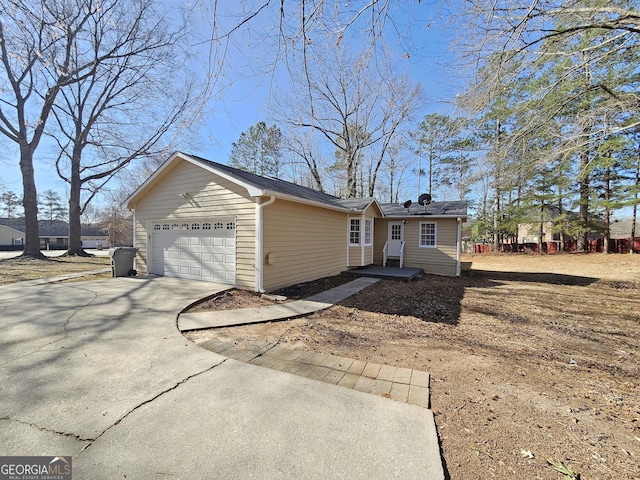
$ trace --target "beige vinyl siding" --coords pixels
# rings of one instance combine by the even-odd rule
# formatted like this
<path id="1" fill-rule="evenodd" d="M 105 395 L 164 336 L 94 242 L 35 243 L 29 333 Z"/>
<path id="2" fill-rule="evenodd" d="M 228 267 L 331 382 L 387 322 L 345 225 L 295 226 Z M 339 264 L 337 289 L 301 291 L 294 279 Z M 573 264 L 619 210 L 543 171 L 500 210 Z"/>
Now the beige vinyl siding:
<path id="1" fill-rule="evenodd" d="M 205 221 L 221 217 L 236 217 L 236 287 L 246 289 L 255 289 L 255 271 L 254 267 L 255 249 L 255 202 L 248 195 L 245 189 L 186 161 L 180 161 L 162 175 L 135 205 L 135 239 L 138 250 L 136 265 L 137 270 L 143 273 L 147 273 L 147 262 L 150 257 L 150 249 L 148 243 L 151 233 L 146 231 L 152 222 L 163 220 L 180 220 L 184 219 Z M 189 197 L 185 199 L 179 197 L 183 193 L 188 193 Z"/>
<path id="2" fill-rule="evenodd" d="M 411 218 L 404 226 L 404 238 L 405 242 L 404 259 L 403 267 L 422 268 L 425 273 L 453 276 L 457 275 L 457 219 L 445 219 Z M 388 222 L 398 219 L 377 219 L 374 234 L 375 243 L 374 258 L 374 263 L 382 266 L 383 258 L 382 250 L 388 238 Z M 437 244 L 436 248 L 419 247 L 419 227 L 421 222 L 436 223 L 437 227 L 436 238 Z"/>
<path id="3" fill-rule="evenodd" d="M 373 258 L 373 246 L 349 246 L 349 252 L 348 265 L 350 268 L 354 267 L 365 266 L 374 263 Z M 364 262 L 363 259 L 363 249 L 364 251 Z"/>
<path id="4" fill-rule="evenodd" d="M 383 249 L 388 239 L 388 220 L 381 218 L 376 218 L 374 224 L 374 234 L 373 257 L 373 263 L 376 265 L 383 265 Z"/>
<path id="5" fill-rule="evenodd" d="M 270 291 L 287 286 L 324 277 L 338 274 L 346 268 L 346 251 L 348 238 L 347 223 L 347 214 L 335 211 L 291 202 L 279 199 L 264 208 L 263 219 L 264 230 L 263 235 L 263 255 L 271 261 L 264 263 L 263 288 Z"/>

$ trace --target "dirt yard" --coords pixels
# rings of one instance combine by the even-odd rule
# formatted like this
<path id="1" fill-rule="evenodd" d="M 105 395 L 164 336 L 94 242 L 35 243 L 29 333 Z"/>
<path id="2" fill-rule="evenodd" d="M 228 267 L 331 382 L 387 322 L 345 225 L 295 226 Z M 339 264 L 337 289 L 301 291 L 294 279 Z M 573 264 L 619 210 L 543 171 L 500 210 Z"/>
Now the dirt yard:
<path id="1" fill-rule="evenodd" d="M 521 478 L 526 479 L 640 479 L 640 255 L 510 255 L 472 255 L 462 259 L 471 265 L 460 278 L 428 276 L 412 284 L 383 280 L 320 314 L 283 322 L 216 330 L 211 334 L 243 344 L 258 338 L 293 348 L 335 354 L 357 359 L 423 370 L 431 373 L 432 403 L 447 473 L 451 479 Z M 237 308 L 261 301 L 247 292 L 234 292 L 221 299 L 210 301 L 205 308 Z M 301 297 L 345 280 L 340 277 L 279 292 Z"/>

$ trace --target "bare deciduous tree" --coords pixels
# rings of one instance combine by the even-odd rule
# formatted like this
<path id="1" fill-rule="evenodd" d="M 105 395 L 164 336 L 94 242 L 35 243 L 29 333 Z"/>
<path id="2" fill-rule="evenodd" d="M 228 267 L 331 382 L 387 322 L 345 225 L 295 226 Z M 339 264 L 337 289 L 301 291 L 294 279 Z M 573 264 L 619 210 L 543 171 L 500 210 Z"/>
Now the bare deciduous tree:
<path id="1" fill-rule="evenodd" d="M 78 151 L 74 152 L 74 147 L 91 144 L 99 136 L 103 136 L 102 147 L 124 147 L 132 138 L 121 135 L 126 126 L 115 119 L 107 129 L 96 120 L 105 113 L 105 104 L 113 110 L 127 108 L 126 103 L 153 92 L 144 92 L 139 86 L 135 94 L 122 99 L 117 93 L 136 77 L 134 73 L 144 76 L 154 59 L 166 66 L 168 61 L 176 61 L 166 56 L 154 58 L 151 54 L 161 47 L 170 45 L 176 38 L 175 31 L 168 30 L 169 22 L 158 22 L 149 14 L 153 9 L 153 3 L 147 0 L 128 2 L 121 0 L 63 0 L 52 2 L 41 0 L 8 0 L 3 2 L 0 10 L 0 132 L 19 146 L 26 228 L 24 255 L 40 257 L 36 190 L 33 159 L 47 128 L 54 107 L 64 89 L 64 99 L 58 105 L 81 120 L 75 123 L 62 121 L 63 109 L 55 113 L 67 138 L 60 140 L 65 154 L 78 171 Z M 78 210 L 80 177 L 76 171 L 66 176 L 72 185 L 70 208 Z M 108 153 L 102 148 L 103 157 L 92 166 L 112 170 L 113 151 Z M 123 82 L 115 83 L 110 79 L 119 70 L 130 74 Z M 151 115 L 145 119 L 144 114 L 138 117 L 138 122 L 157 125 L 161 123 Z M 80 211 L 72 211 L 73 223 L 79 228 Z M 97 88 L 87 97 L 87 92 L 93 89 L 92 85 L 104 86 L 101 99 Z M 116 163 L 128 162 L 131 151 L 120 156 Z M 109 177 L 108 173 L 91 180 L 98 185 Z M 90 136 L 93 127 L 101 131 Z M 142 151 L 154 145 L 152 140 Z M 138 59 L 137 65 L 130 61 L 134 58 Z"/>
<path id="2" fill-rule="evenodd" d="M 60 149 L 55 165 L 59 176 L 69 184 L 69 240 L 68 255 L 83 255 L 80 218 L 84 209 L 105 184 L 134 160 L 167 154 L 172 148 L 173 142 L 197 116 L 192 107 L 200 105 L 194 99 L 195 89 L 184 69 L 180 46 L 188 31 L 174 18 L 170 21 L 165 12 L 157 11 L 152 0 L 112 0 L 111 16 L 93 24 L 93 40 L 96 52 L 113 44 L 127 45 L 118 54 L 99 62 L 91 75 L 81 78 L 61 90 L 52 110 L 58 127 L 50 133 Z M 91 61 L 91 51 L 81 57 L 74 55 L 71 60 L 72 66 Z"/>
<path id="3" fill-rule="evenodd" d="M 411 83 L 406 77 L 394 75 L 388 63 L 377 62 L 367 53 L 356 56 L 337 46 L 332 52 L 325 48 L 314 55 L 313 70 L 301 65 L 297 75 L 291 76 L 294 87 L 290 90 L 296 92 L 305 91 L 306 99 L 302 100 L 299 96 L 279 99 L 275 114 L 280 123 L 287 125 L 291 130 L 312 131 L 322 138 L 336 152 L 336 156 L 346 172 L 346 197 L 355 197 L 358 193 L 358 173 L 362 167 L 365 151 L 370 154 L 368 194 L 373 194 L 379 170 L 383 163 L 390 143 L 400 134 L 402 125 L 408 121 L 417 109 L 422 98 L 420 85 Z M 365 185 L 360 185 L 361 192 Z"/>
<path id="4" fill-rule="evenodd" d="M 23 204 L 25 212 L 25 240 L 24 255 L 41 258 L 39 238 L 37 191 L 35 181 L 33 158 L 42 138 L 52 108 L 60 89 L 91 73 L 95 67 L 94 63 L 82 64 L 72 68 L 71 60 L 77 46 L 82 51 L 91 48 L 91 39 L 87 28 L 91 21 L 108 14 L 108 8 L 101 11 L 96 3 L 83 0 L 54 2 L 6 0 L 0 8 L 0 83 L 0 133 L 18 145 L 20 153 L 19 163 L 23 182 Z M 114 51 L 98 51 L 100 61 Z"/>

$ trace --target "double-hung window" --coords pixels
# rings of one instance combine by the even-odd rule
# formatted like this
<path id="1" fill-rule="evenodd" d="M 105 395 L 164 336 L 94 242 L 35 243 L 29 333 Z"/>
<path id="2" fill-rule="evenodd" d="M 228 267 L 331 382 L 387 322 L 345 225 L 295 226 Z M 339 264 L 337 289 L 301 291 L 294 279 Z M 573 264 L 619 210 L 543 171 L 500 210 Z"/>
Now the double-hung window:
<path id="1" fill-rule="evenodd" d="M 360 218 L 350 218 L 349 245 L 360 245 L 361 232 L 360 227 Z"/>
<path id="2" fill-rule="evenodd" d="M 422 248 L 435 248 L 437 244 L 436 242 L 437 232 L 437 224 L 429 222 L 420 222 L 419 239 L 419 246 Z"/>
<path id="3" fill-rule="evenodd" d="M 373 242 L 372 243 L 373 227 L 373 220 L 368 218 L 364 220 L 364 245 L 367 246 L 371 246 Z"/>

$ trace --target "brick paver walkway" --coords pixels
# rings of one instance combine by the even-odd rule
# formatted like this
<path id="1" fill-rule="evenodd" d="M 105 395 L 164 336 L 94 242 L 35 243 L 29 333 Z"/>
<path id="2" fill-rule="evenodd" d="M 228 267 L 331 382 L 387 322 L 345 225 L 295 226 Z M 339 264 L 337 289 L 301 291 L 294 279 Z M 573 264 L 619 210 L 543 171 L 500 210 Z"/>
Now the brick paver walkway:
<path id="1" fill-rule="evenodd" d="M 239 348 L 231 342 L 213 339 L 199 343 L 198 345 L 216 353 L 241 361 L 329 383 L 363 392 L 385 397 L 397 401 L 429 408 L 429 374 L 422 371 L 361 361 L 333 355 L 308 351 L 292 350 L 268 343 L 255 344 L 244 348 Z"/>

